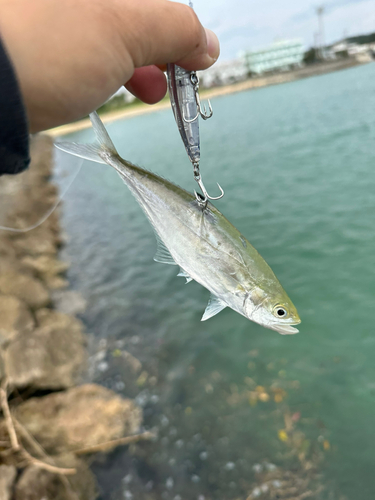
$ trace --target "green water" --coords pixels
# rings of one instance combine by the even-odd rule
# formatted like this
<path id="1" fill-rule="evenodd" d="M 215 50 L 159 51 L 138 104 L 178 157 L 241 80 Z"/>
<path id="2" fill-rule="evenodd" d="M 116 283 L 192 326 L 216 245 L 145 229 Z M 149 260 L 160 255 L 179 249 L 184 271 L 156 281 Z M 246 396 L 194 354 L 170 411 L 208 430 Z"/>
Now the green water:
<path id="1" fill-rule="evenodd" d="M 159 427 L 159 441 L 146 447 L 146 455 L 129 459 L 125 452 L 118 452 L 98 475 L 109 492 L 107 498 L 130 498 L 134 491 L 155 491 L 156 498 L 219 499 L 246 498 L 252 478 L 252 464 L 267 459 L 279 464 L 285 445 L 277 438 L 277 430 L 283 427 L 279 406 L 271 400 L 252 406 L 246 402 L 230 403 L 229 395 L 246 390 L 246 376 L 265 387 L 284 379 L 288 395 L 281 405 L 301 414 L 301 429 L 312 442 L 330 441 L 320 466 L 328 489 L 356 500 L 375 498 L 375 362 L 374 304 L 375 300 L 375 64 L 290 83 L 214 99 L 214 117 L 201 125 L 202 171 L 208 190 L 214 193 L 218 181 L 227 193 L 216 205 L 248 239 L 271 266 L 298 309 L 302 322 L 298 336 L 283 336 L 254 324 L 228 309 L 208 321 L 199 322 L 210 294 L 196 283 L 184 284 L 174 268 L 152 262 L 155 246 L 153 233 L 143 213 L 114 171 L 99 164 L 86 163 L 63 204 L 63 227 L 70 239 L 62 255 L 72 263 L 69 273 L 72 288 L 80 291 L 89 303 L 83 319 L 104 353 L 91 378 L 126 395 L 137 398 L 144 408 L 145 427 Z M 121 155 L 189 189 L 195 189 L 192 171 L 169 110 L 110 124 L 108 130 Z M 124 348 L 139 359 L 152 382 L 128 382 L 132 378 L 117 353 Z M 57 179 L 64 184 L 63 171 L 73 171 L 73 159 L 58 153 Z M 92 130 L 71 135 L 67 140 L 92 141 Z M 131 468 L 131 478 L 121 480 Z"/>

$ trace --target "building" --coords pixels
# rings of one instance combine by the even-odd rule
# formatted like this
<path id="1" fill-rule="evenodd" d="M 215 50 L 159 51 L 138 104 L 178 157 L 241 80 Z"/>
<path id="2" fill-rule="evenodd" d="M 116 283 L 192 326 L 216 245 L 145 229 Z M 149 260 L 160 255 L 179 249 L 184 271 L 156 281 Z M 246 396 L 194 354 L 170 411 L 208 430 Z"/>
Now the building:
<path id="1" fill-rule="evenodd" d="M 216 86 L 225 85 L 244 80 L 247 78 L 247 70 L 242 58 L 228 61 L 220 61 L 204 71 L 199 71 L 198 74 L 201 86 L 207 88 Z"/>
<path id="2" fill-rule="evenodd" d="M 350 42 L 344 40 L 334 44 L 331 48 L 332 52 L 336 54 L 345 53 L 349 56 L 354 56 L 368 52 L 372 52 L 375 48 L 375 43 L 365 43 L 361 44 Z"/>
<path id="3" fill-rule="evenodd" d="M 262 49 L 254 51 L 248 51 L 244 53 L 245 65 L 249 74 L 259 74 L 271 71 L 281 71 L 290 69 L 294 67 L 298 67 L 302 66 L 304 52 L 304 48 L 301 40 L 296 39 L 294 40 L 285 40 L 276 42 Z"/>

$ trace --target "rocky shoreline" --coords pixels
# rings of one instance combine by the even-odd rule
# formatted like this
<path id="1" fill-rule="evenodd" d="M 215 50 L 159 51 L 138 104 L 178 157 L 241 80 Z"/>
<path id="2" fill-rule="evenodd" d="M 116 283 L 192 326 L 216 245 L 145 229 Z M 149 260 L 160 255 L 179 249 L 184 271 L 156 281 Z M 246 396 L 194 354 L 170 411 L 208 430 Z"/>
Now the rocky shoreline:
<path id="1" fill-rule="evenodd" d="M 156 377 L 148 373 L 137 358 L 123 348 L 123 340 L 109 346 L 103 338 L 100 342 L 102 349 L 88 357 L 89 337 L 77 315 L 84 310 L 84 300 L 75 292 L 69 291 L 65 274 L 69 265 L 59 259 L 58 252 L 64 243 L 59 222 L 59 212 L 57 208 L 43 224 L 29 232 L 11 232 L 0 230 L 0 500 L 93 500 L 100 495 L 97 481 L 89 466 L 96 453 L 106 454 L 119 446 L 132 445 L 126 453 L 131 459 L 126 467 L 120 463 L 124 491 L 109 494 L 111 498 L 127 498 L 151 500 L 186 498 L 173 493 L 174 481 L 171 470 L 177 459 L 181 462 L 180 448 L 184 443 L 193 450 L 197 447 L 203 473 L 204 467 L 209 480 L 206 485 L 226 491 L 228 487 L 223 477 L 246 463 L 245 456 L 235 463 L 228 461 L 224 467 L 213 459 L 205 461 L 214 448 L 209 444 L 211 430 L 189 406 L 175 414 L 161 404 L 154 420 L 141 400 L 155 392 Z M 279 466 L 264 458 L 257 464 L 250 450 L 245 480 L 241 478 L 241 488 L 248 493 L 235 497 L 242 500 L 285 498 L 289 500 L 319 499 L 321 492 L 329 491 L 321 476 L 321 465 L 331 446 L 323 429 L 313 440 L 302 429 L 300 412 L 289 408 L 286 402 L 287 392 L 299 389 L 299 382 L 285 380 L 280 367 L 279 378 L 271 377 L 268 383 L 262 370 L 261 384 L 248 376 L 242 388 L 232 383 L 226 385 L 217 371 L 198 383 L 205 388 L 203 398 L 212 397 L 213 415 L 220 415 L 224 404 L 235 410 L 232 415 L 236 418 L 249 408 L 258 409 L 260 420 L 278 422 Z M 34 137 L 31 146 L 32 163 L 29 170 L 21 175 L 0 178 L 0 224 L 21 229 L 35 224 L 56 205 L 59 193 L 51 181 L 53 165 L 53 141 L 47 134 Z M 100 385 L 85 382 L 95 364 L 103 364 L 108 351 L 122 364 L 127 382 L 137 388 L 131 394 L 138 403 Z M 219 440 L 233 438 L 237 433 L 234 419 L 233 428 L 224 426 L 218 432 Z M 145 465 L 144 477 L 137 477 L 138 472 L 128 464 L 134 457 Z M 176 415 L 187 422 L 182 436 L 177 435 L 175 424 Z M 216 497 L 205 492 L 193 498 L 212 500 Z M 148 428 L 157 429 L 157 438 L 154 433 L 142 431 L 143 418 Z M 252 361 L 259 356 L 256 350 L 248 353 Z M 255 369 L 255 362 L 249 361 L 249 370 Z M 346 499 L 332 493 L 330 498 Z M 187 498 L 192 498 L 192 493 L 186 491 Z M 138 441 L 151 440 L 147 445 Z"/>
<path id="2" fill-rule="evenodd" d="M 98 452 L 108 452 L 116 447 L 152 437 L 150 432 L 141 433 L 142 411 L 133 400 L 121 397 L 114 392 L 96 384 L 83 384 L 82 375 L 87 368 L 88 356 L 86 348 L 87 338 L 83 325 L 73 312 L 82 310 L 82 299 L 71 292 L 65 291 L 68 283 L 64 275 L 69 265 L 58 259 L 58 252 L 63 243 L 57 208 L 43 224 L 29 232 L 12 232 L 0 230 L 0 395 L 2 417 L 0 421 L 0 500 L 61 500 L 94 499 L 99 495 L 96 481 L 83 456 Z M 34 137 L 31 147 L 32 163 L 28 171 L 18 176 L 3 177 L 0 181 L 0 224 L 14 228 L 25 229 L 35 224 L 56 204 L 58 196 L 57 189 L 50 181 L 53 163 L 53 141 L 47 134 Z"/>

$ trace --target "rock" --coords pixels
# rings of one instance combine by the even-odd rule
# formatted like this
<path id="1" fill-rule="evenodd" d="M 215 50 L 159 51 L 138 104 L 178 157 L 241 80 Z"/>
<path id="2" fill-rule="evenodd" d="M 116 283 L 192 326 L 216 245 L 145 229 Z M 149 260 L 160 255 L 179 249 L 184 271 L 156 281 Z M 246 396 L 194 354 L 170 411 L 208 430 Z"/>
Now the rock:
<path id="1" fill-rule="evenodd" d="M 32 159 L 29 172 L 34 181 L 44 182 L 49 179 L 52 172 L 53 158 L 53 138 L 46 134 L 38 134 L 33 136 L 30 145 L 30 154 Z"/>
<path id="2" fill-rule="evenodd" d="M 7 226 L 19 229 L 27 230 L 32 227 L 37 226 L 41 223 L 48 225 L 44 220 L 47 216 L 57 201 L 57 191 L 55 186 L 51 185 L 47 185 L 43 186 L 33 185 L 31 190 L 28 192 L 21 192 L 17 193 L 17 205 L 14 211 L 9 214 L 7 218 Z M 20 238 L 27 235 L 28 231 L 24 233 L 13 234 L 13 238 Z M 29 231 L 34 231 L 35 227 Z"/>
<path id="3" fill-rule="evenodd" d="M 0 224 L 16 228 L 27 228 L 39 222 L 48 212 L 53 206 L 57 200 L 57 188 L 49 180 L 52 171 L 53 159 L 53 145 L 49 137 L 35 139 L 34 146 L 31 147 L 31 151 L 32 161 L 29 169 L 21 174 L 16 176 L 9 176 L 1 179 L 0 212 Z M 44 225 L 49 226 L 50 222 L 48 218 Z M 13 236 L 20 237 L 20 235 L 13 234 Z"/>
<path id="4" fill-rule="evenodd" d="M 0 465 L 0 500 L 11 500 L 12 496 L 13 484 L 17 474 L 17 470 L 15 466 Z"/>
<path id="5" fill-rule="evenodd" d="M 66 291 L 56 291 L 52 292 L 52 298 L 55 306 L 57 310 L 66 314 L 73 315 L 80 314 L 85 311 L 87 306 L 87 302 L 79 292 L 71 290 Z"/>
<path id="6" fill-rule="evenodd" d="M 13 247 L 12 243 L 6 236 L 2 235 L 1 234 L 0 243 L 0 255 L 2 260 L 5 256 L 12 257 L 16 258 L 16 253 Z"/>
<path id="7" fill-rule="evenodd" d="M 11 340 L 20 332 L 31 332 L 35 325 L 35 322 L 26 304 L 15 297 L 8 295 L 0 295 L 0 346 L 7 341 Z"/>
<path id="8" fill-rule="evenodd" d="M 35 314 L 38 326 L 41 327 L 52 327 L 56 329 L 65 330 L 69 329 L 73 331 L 78 335 L 84 330 L 84 326 L 82 322 L 78 319 L 72 316 L 62 313 L 62 312 L 46 308 L 40 308 Z"/>
<path id="9" fill-rule="evenodd" d="M 25 469 L 17 483 L 15 489 L 14 500 L 71 500 L 75 499 L 84 500 L 94 500 L 98 495 L 97 485 L 93 475 L 85 463 L 71 454 L 58 457 L 54 457 L 54 464 L 61 467 L 73 467 L 77 469 L 77 474 L 73 475 L 61 476 L 42 469 L 35 466 L 30 466 Z"/>
<path id="10" fill-rule="evenodd" d="M 75 384 L 85 362 L 86 356 L 84 348 L 85 340 L 82 323 L 77 319 L 52 310 L 38 310 L 36 315 L 39 326 L 31 332 L 21 332 L 8 346 L 3 355 L 6 372 L 10 383 L 18 387 L 30 386 L 40 389 L 57 389 L 70 387 Z"/>
<path id="11" fill-rule="evenodd" d="M 3 357 L 3 352 L 1 348 L 0 349 L 0 380 L 4 380 L 3 379 L 5 376 L 5 369 Z"/>
<path id="12" fill-rule="evenodd" d="M 34 309 L 44 307 L 49 304 L 50 300 L 49 293 L 42 283 L 31 276 L 10 271 L 0 275 L 0 293 L 7 295 L 12 295 L 25 302 L 29 306 Z"/>
<path id="13" fill-rule="evenodd" d="M 26 233 L 21 237 L 14 239 L 14 245 L 16 250 L 19 254 L 36 256 L 43 254 L 56 255 L 57 251 L 58 241 L 59 241 L 52 231 L 43 225 L 28 233 Z"/>
<path id="14" fill-rule="evenodd" d="M 22 264 L 35 272 L 37 276 L 43 279 L 56 276 L 65 272 L 66 272 L 69 267 L 67 263 L 61 261 L 49 255 L 41 255 L 36 257 L 29 256 L 25 256 L 22 260 Z"/>
<path id="15" fill-rule="evenodd" d="M 46 277 L 45 280 L 46 286 L 51 290 L 58 290 L 67 288 L 69 285 L 69 281 L 59 276 L 53 276 L 49 277 Z"/>
<path id="16" fill-rule="evenodd" d="M 138 373 L 142 368 L 142 363 L 134 356 L 129 352 L 125 350 L 124 349 L 121 353 L 122 358 L 124 359 L 126 364 L 131 368 L 134 373 Z"/>
<path id="17" fill-rule="evenodd" d="M 50 455 L 74 451 L 139 432 L 142 419 L 142 411 L 132 400 L 122 398 L 112 391 L 95 384 L 86 384 L 63 392 L 51 394 L 43 397 L 30 399 L 21 404 L 13 410 L 16 418 L 34 437 Z"/>
<path id="18" fill-rule="evenodd" d="M 16 256 L 4 255 L 4 256 L 0 254 L 0 275 L 5 273 L 12 272 L 20 273 L 18 272 L 22 271 L 20 272 L 25 272 L 30 275 L 32 274 L 31 270 L 29 270 L 23 266 L 23 265 L 20 261 Z"/>

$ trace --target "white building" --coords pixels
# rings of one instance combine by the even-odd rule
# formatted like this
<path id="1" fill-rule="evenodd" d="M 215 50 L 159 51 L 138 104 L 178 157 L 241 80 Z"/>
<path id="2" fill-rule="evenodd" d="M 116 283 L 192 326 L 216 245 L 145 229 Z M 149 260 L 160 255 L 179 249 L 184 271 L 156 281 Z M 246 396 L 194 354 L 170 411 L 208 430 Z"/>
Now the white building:
<path id="1" fill-rule="evenodd" d="M 296 67 L 300 67 L 302 64 L 304 52 L 304 48 L 301 40 L 297 39 L 292 40 L 285 40 L 276 42 L 262 49 L 254 51 L 249 51 L 244 53 L 246 67 L 249 73 L 259 74 L 270 71 L 281 70 L 287 70 Z"/>
<path id="2" fill-rule="evenodd" d="M 355 57 L 359 60 L 364 61 L 369 61 L 374 58 L 375 52 L 375 43 L 359 44 L 344 40 L 339 42 L 338 42 L 330 47 L 330 51 L 335 57 L 339 57 L 343 55 L 346 55 L 351 57 Z"/>
<path id="3" fill-rule="evenodd" d="M 220 61 L 204 71 L 199 71 L 198 74 L 202 86 L 209 87 L 220 85 L 225 85 L 246 79 L 247 77 L 247 70 L 242 58 L 233 60 L 227 61 Z"/>

